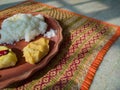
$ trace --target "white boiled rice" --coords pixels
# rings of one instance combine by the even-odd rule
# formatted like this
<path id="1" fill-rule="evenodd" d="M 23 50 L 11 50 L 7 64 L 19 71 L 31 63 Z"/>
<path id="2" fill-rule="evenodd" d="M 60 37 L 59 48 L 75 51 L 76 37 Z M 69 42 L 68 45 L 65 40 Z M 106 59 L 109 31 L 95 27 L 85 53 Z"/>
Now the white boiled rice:
<path id="1" fill-rule="evenodd" d="M 33 16 L 30 14 L 26 14 L 18 13 L 20 14 L 13 15 L 13 16 L 8 18 L 4 20 L 1 26 L 0 35 L 1 35 L 0 44 L 5 43 L 9 44 L 13 44 L 13 42 L 16 42 L 22 40 L 20 39 L 25 39 L 26 42 L 29 42 L 30 41 L 40 34 L 45 34 L 47 28 L 47 24 L 44 22 L 44 18 L 43 16 L 39 14 L 40 15 Z"/>

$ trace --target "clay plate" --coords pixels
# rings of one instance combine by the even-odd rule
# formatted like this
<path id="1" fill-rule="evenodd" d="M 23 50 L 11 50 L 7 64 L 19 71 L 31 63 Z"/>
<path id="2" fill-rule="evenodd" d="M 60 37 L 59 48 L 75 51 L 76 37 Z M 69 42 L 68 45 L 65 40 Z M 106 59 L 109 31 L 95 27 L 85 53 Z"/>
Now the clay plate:
<path id="1" fill-rule="evenodd" d="M 41 69 L 46 66 L 49 62 L 55 55 L 58 51 L 60 44 L 62 40 L 62 29 L 58 22 L 54 19 L 50 17 L 43 15 L 45 18 L 45 20 L 48 25 L 47 31 L 48 30 L 51 28 L 58 31 L 57 32 L 57 33 L 55 37 L 50 38 L 50 44 L 49 42 L 50 48 L 50 50 L 48 54 L 38 63 L 34 65 L 27 63 L 26 63 L 22 53 L 22 49 L 29 43 L 24 42 L 24 40 L 20 40 L 22 41 L 16 43 L 13 45 L 5 45 L 7 46 L 11 48 L 12 48 L 12 49 L 16 54 L 18 58 L 18 62 L 17 62 L 16 66 L 8 68 L 2 69 L 0 71 L 0 89 L 4 88 L 13 83 L 17 81 L 23 80 L 27 78 L 33 74 L 37 71 Z M 42 37 L 41 35 L 37 37 L 36 36 L 35 40 Z M 35 15 L 39 14 L 41 13 L 29 13 Z M 3 17 L 5 18 L 0 19 L 1 22 L 3 20 L 8 17 Z"/>

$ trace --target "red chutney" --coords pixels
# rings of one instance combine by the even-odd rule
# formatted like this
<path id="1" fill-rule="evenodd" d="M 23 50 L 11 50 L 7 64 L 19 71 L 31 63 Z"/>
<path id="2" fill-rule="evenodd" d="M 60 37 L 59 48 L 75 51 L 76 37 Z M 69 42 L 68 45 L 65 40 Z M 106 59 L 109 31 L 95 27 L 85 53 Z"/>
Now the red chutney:
<path id="1" fill-rule="evenodd" d="M 0 56 L 5 55 L 9 53 L 9 50 L 1 50 L 0 52 Z"/>

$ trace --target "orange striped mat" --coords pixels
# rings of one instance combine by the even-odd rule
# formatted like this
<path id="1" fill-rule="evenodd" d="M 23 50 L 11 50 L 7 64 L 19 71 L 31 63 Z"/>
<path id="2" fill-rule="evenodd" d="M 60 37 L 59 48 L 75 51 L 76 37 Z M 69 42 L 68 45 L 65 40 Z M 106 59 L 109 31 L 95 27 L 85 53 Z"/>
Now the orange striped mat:
<path id="1" fill-rule="evenodd" d="M 32 76 L 27 79 L 11 85 L 6 88 L 6 90 L 15 90 L 13 89 L 22 90 L 77 90 L 79 89 L 84 90 L 88 90 L 91 84 L 97 69 L 102 61 L 104 56 L 109 49 L 111 45 L 115 42 L 120 35 L 120 27 L 110 24 L 94 19 L 81 15 L 68 11 L 50 6 L 41 3 L 35 2 L 28 2 L 28 1 L 13 7 L 3 10 L 0 12 L 0 16 L 1 18 L 7 15 L 9 16 L 17 13 L 32 12 L 40 12 L 44 14 L 46 14 L 54 18 L 59 22 L 63 29 L 63 41 L 58 53 L 50 62 L 46 67 L 41 70 L 40 70 Z"/>

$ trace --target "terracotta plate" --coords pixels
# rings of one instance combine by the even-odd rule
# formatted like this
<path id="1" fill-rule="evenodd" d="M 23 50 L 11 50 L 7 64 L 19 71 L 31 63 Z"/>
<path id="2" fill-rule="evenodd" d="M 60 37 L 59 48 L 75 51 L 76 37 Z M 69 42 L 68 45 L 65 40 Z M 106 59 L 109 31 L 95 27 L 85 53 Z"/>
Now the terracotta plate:
<path id="1" fill-rule="evenodd" d="M 48 25 L 47 31 L 48 30 L 51 28 L 58 31 L 57 32 L 57 33 L 55 37 L 50 38 L 50 50 L 48 54 L 49 55 L 47 55 L 38 63 L 34 65 L 32 65 L 28 63 L 26 63 L 22 53 L 22 49 L 29 43 L 24 42 L 24 40 L 21 41 L 16 43 L 13 45 L 5 45 L 7 46 L 11 48 L 12 48 L 12 49 L 16 54 L 18 58 L 18 62 L 17 62 L 16 66 L 8 68 L 2 69 L 0 71 L 0 89 L 5 87 L 17 81 L 23 80 L 27 78 L 34 73 L 39 70 L 46 66 L 49 62 L 55 55 L 58 51 L 60 44 L 62 40 L 62 29 L 58 22 L 54 19 L 50 17 L 46 16 L 44 16 L 45 18 L 45 20 Z M 36 38 L 35 40 L 42 37 L 41 35 L 37 37 Z M 39 13 L 32 13 L 31 14 L 35 15 L 37 14 L 41 14 Z M 3 19 L 5 19 L 4 17 Z"/>

